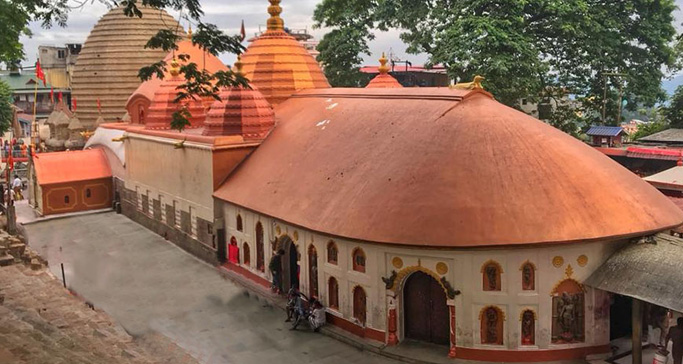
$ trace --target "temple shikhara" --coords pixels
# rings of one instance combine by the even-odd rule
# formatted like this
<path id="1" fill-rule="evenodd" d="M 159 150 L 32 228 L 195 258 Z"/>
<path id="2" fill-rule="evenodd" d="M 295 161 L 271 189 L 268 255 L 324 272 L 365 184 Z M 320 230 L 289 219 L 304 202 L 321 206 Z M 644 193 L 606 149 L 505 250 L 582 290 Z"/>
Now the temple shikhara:
<path id="1" fill-rule="evenodd" d="M 81 105 L 74 116 L 56 108 L 53 123 L 64 140 L 75 119 L 87 127 L 99 119 L 95 99 L 102 99 L 102 119 L 82 151 L 37 154 L 31 179 L 32 203 L 44 214 L 94 209 L 111 203 L 122 213 L 198 257 L 269 287 L 272 277 L 267 264 L 278 249 L 285 250 L 282 279 L 285 291 L 294 286 L 325 303 L 328 322 L 361 337 L 394 346 L 409 339 L 441 345 L 443 356 L 473 360 L 523 362 L 577 359 L 610 352 L 610 293 L 584 282 L 613 254 L 637 239 L 670 230 L 683 223 L 683 211 L 656 189 L 597 150 L 532 117 L 498 102 L 476 82 L 459 87 L 403 88 L 390 74 L 383 55 L 378 74 L 366 88 L 331 88 L 317 62 L 285 29 L 278 0 L 270 0 L 268 30 L 253 40 L 231 69 L 249 78 L 252 88 L 223 88 L 219 100 L 199 99 L 186 102 L 191 124 L 181 132 L 170 128 L 178 86 L 184 82 L 173 54 L 139 53 L 106 47 L 110 37 L 117 38 L 118 8 L 103 17 L 84 45 L 74 79 L 74 92 Z M 196 47 L 185 32 L 177 53 L 187 54 L 210 72 L 229 69 L 220 60 Z M 169 63 L 166 77 L 141 83 L 133 79 L 136 68 L 163 59 Z M 131 45 L 153 33 L 151 23 L 129 34 Z M 106 76 L 125 71 L 127 77 L 108 82 Z M 81 172 L 60 176 L 61 171 L 73 168 Z M 143 19 L 159 19 L 159 15 L 145 13 Z M 91 174 L 77 166 L 90 165 Z M 176 21 L 164 14 L 167 25 Z"/>

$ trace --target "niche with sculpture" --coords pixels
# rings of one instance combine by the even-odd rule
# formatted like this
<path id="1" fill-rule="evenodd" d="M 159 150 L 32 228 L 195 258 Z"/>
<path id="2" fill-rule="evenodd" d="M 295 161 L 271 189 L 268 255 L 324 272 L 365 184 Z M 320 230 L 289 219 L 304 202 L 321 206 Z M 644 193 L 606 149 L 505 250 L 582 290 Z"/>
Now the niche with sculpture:
<path id="1" fill-rule="evenodd" d="M 522 312 L 521 317 L 521 344 L 526 346 L 535 345 L 535 314 L 532 310 L 528 309 Z"/>
<path id="2" fill-rule="evenodd" d="M 502 284 L 501 283 L 501 278 L 502 268 L 499 263 L 491 260 L 483 264 L 481 271 L 483 278 L 483 291 L 501 291 Z"/>
<path id="3" fill-rule="evenodd" d="M 482 309 L 479 316 L 481 328 L 481 343 L 489 345 L 503 345 L 504 331 L 504 322 L 505 318 L 503 313 L 500 308 L 493 306 L 487 306 Z"/>
<path id="4" fill-rule="evenodd" d="M 553 317 L 552 322 L 552 343 L 557 344 L 579 343 L 585 341 L 585 294 L 581 285 L 573 279 L 566 279 L 559 283 L 553 291 L 552 306 Z"/>

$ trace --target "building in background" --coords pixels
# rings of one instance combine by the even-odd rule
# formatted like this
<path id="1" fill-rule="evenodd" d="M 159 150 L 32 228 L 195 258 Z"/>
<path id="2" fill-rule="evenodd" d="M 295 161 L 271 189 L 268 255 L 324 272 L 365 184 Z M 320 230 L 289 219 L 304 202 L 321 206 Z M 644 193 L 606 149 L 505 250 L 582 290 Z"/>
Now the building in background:
<path id="1" fill-rule="evenodd" d="M 617 147 L 621 147 L 623 139 L 626 134 L 625 130 L 620 126 L 594 126 L 589 127 L 591 128 L 585 133 L 591 138 L 591 144 L 594 146 Z"/>
<path id="2" fill-rule="evenodd" d="M 37 119 L 46 118 L 52 111 L 53 105 L 50 96 L 52 91 L 55 99 L 60 91 L 65 101 L 70 105 L 70 90 L 67 88 L 62 88 L 56 87 L 48 82 L 44 86 L 43 82 L 36 78 L 34 70 L 26 70 L 14 69 L 6 71 L 0 71 L 0 80 L 8 84 L 12 90 L 13 96 L 13 104 L 20 109 L 26 114 L 33 115 L 34 103 L 36 107 L 36 115 Z"/>
<path id="3" fill-rule="evenodd" d="M 81 44 L 73 43 L 75 44 L 67 44 L 63 47 L 43 45 L 39 46 L 39 60 L 46 77 L 46 81 L 56 88 L 67 89 L 71 89 L 72 78 L 75 64 L 82 47 Z"/>
<path id="4" fill-rule="evenodd" d="M 390 73 L 403 87 L 445 87 L 449 86 L 449 79 L 445 67 L 438 65 L 428 68 L 421 66 L 413 66 L 411 62 L 397 60 L 390 55 L 390 59 L 389 63 L 390 67 Z M 361 67 L 360 71 L 370 75 L 380 75 L 379 66 L 373 65 L 371 66 L 365 66 Z"/>

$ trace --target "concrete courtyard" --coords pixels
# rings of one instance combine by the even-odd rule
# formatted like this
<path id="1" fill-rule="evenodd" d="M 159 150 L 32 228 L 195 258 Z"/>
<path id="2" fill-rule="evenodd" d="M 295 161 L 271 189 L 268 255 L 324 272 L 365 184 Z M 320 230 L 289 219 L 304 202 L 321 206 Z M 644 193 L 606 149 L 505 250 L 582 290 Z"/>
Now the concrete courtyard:
<path id="1" fill-rule="evenodd" d="M 289 331 L 282 311 L 246 293 L 244 289 L 222 278 L 214 268 L 196 259 L 163 239 L 123 216 L 107 212 L 38 222 L 25 226 L 30 245 L 48 260 L 53 274 L 61 278 L 60 264 L 64 264 L 67 284 L 80 295 L 113 317 L 133 336 L 142 336 L 154 332 L 165 335 L 199 361 L 207 364 L 230 363 L 242 364 L 257 363 L 353 363 L 388 364 L 396 361 L 365 352 L 320 334 L 311 333 L 306 326 L 296 331 Z"/>

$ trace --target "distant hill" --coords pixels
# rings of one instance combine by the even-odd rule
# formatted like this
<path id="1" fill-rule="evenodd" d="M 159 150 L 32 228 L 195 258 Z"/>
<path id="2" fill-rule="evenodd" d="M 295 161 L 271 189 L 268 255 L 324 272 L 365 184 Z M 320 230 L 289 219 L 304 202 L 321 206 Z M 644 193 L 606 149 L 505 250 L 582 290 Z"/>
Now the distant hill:
<path id="1" fill-rule="evenodd" d="M 673 95 L 675 91 L 678 86 L 683 85 L 683 75 L 678 75 L 669 80 L 664 80 L 662 83 L 662 88 L 666 91 L 669 96 Z"/>

